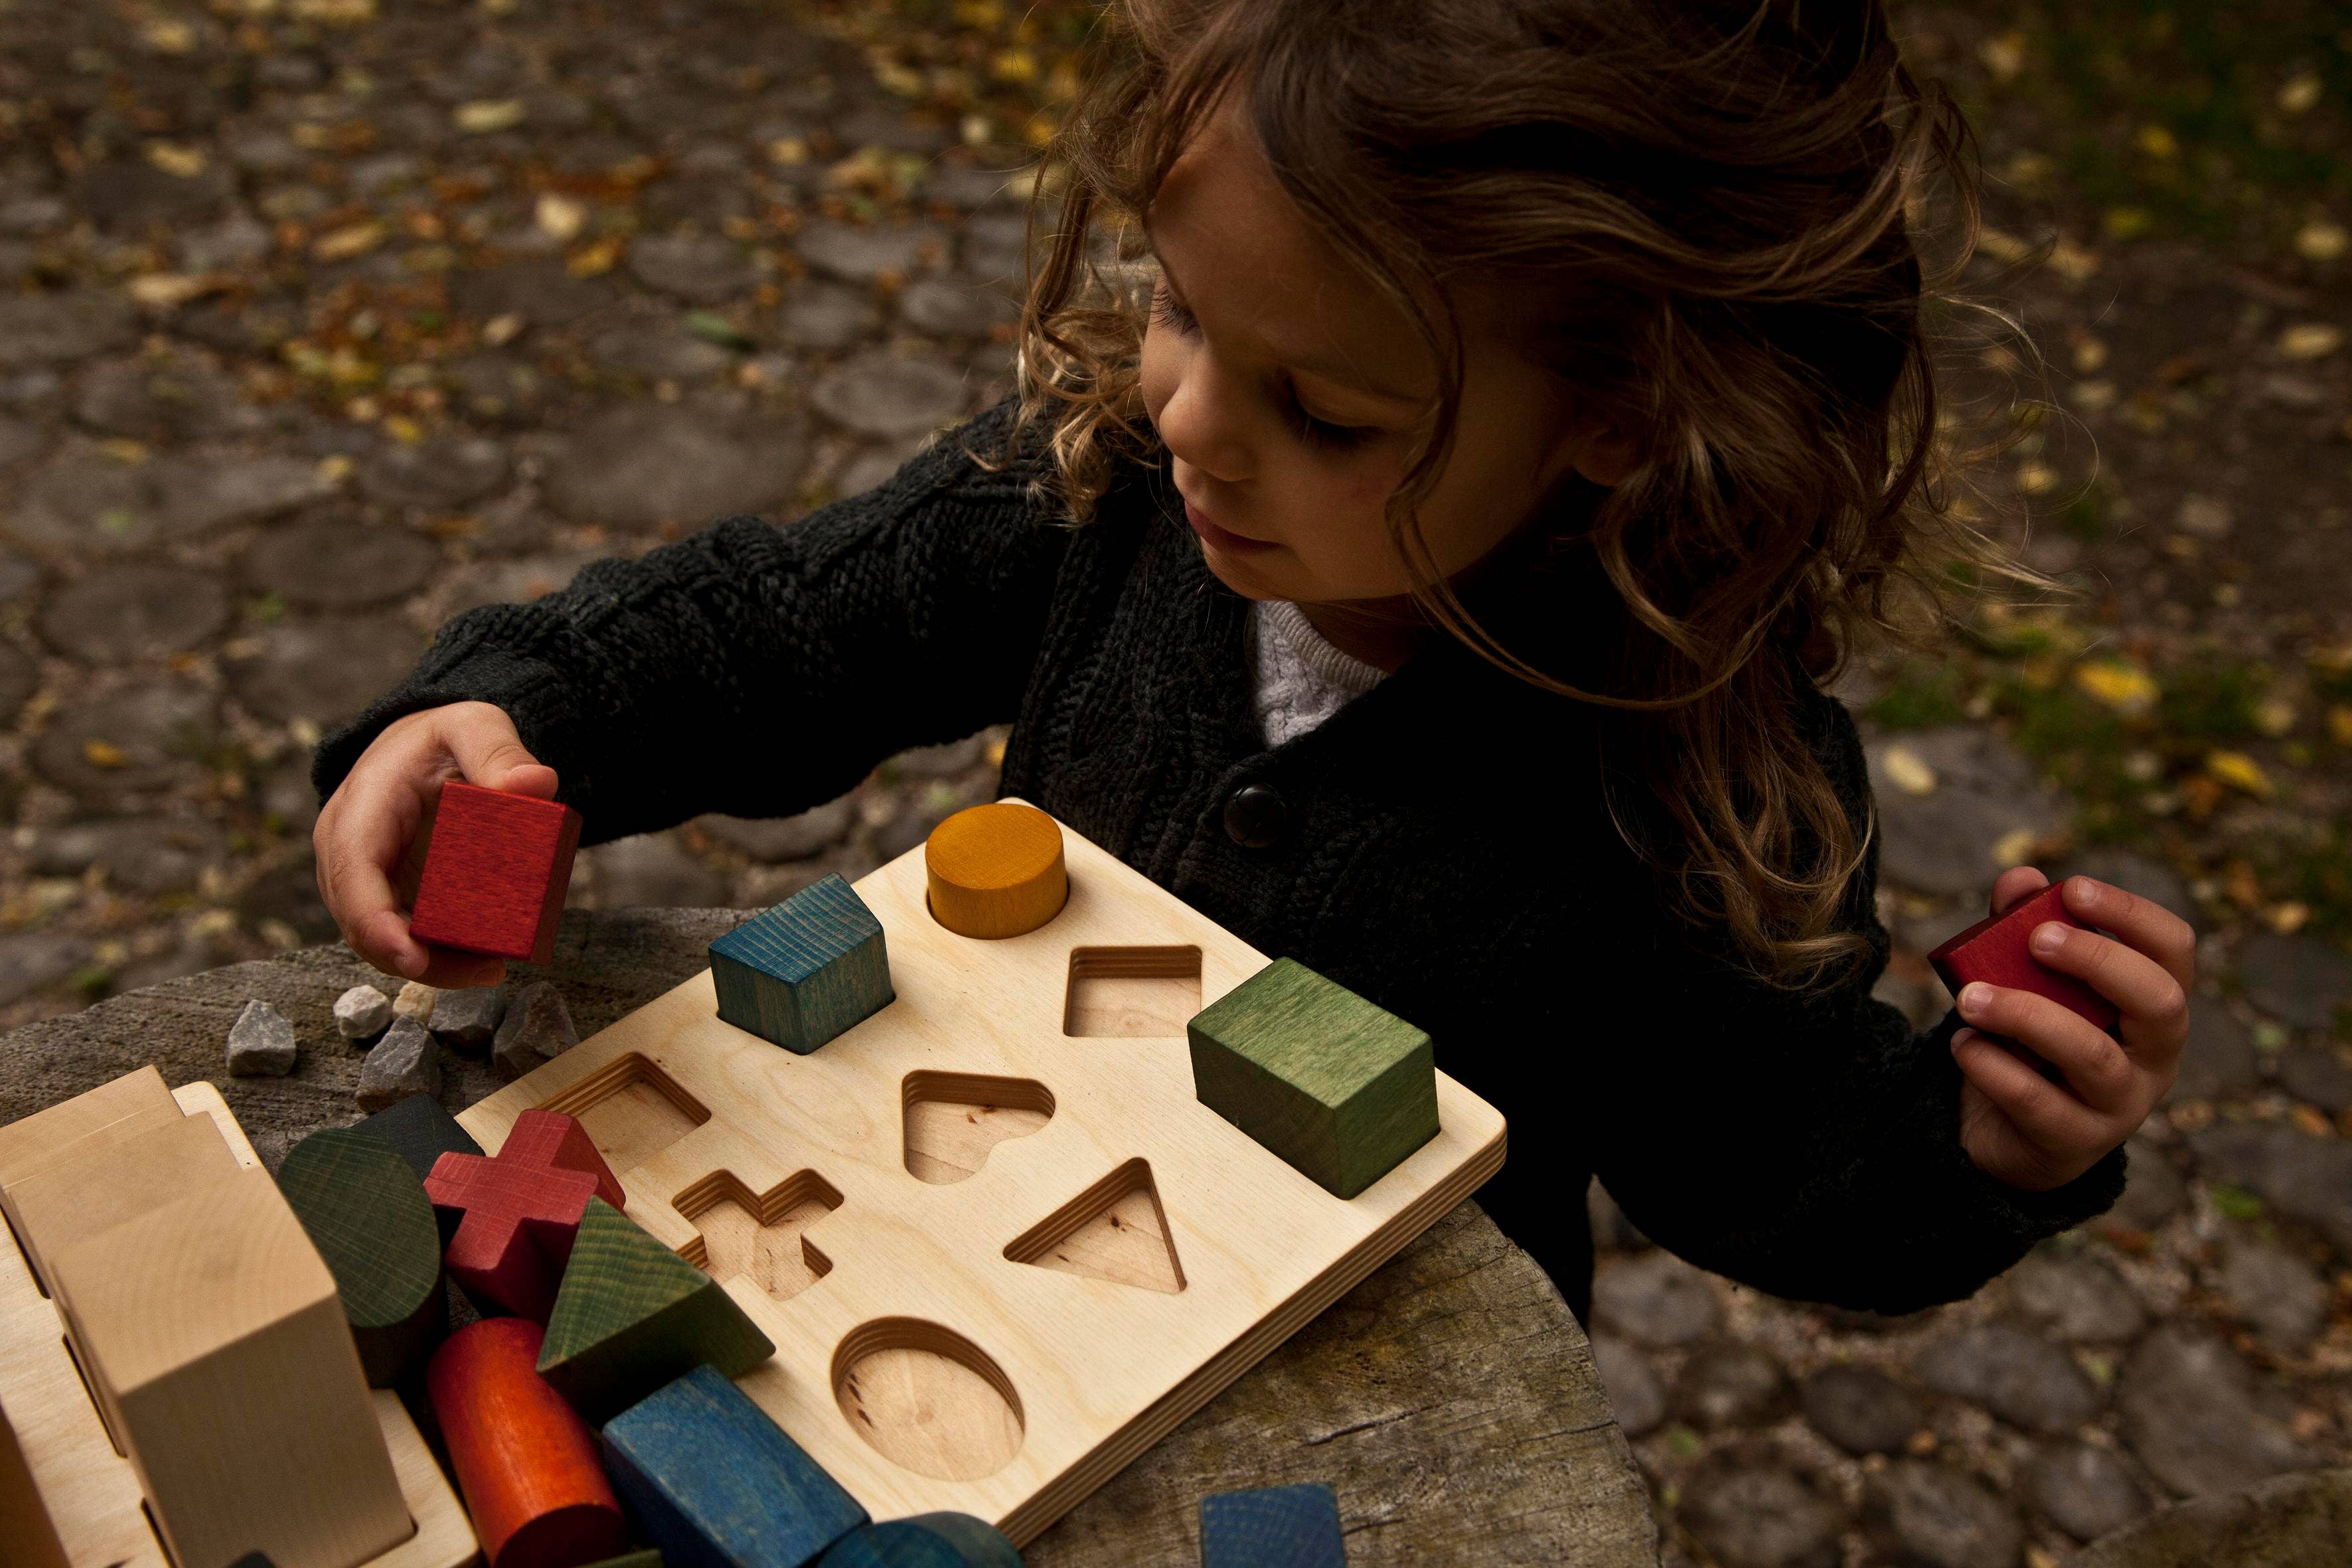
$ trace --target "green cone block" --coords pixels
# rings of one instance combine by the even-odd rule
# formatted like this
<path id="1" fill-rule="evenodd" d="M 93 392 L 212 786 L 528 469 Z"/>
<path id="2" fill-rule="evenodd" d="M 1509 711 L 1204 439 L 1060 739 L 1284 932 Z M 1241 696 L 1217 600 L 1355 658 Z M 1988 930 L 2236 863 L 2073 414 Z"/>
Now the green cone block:
<path id="1" fill-rule="evenodd" d="M 1290 959 L 1278 959 L 1191 1019 L 1188 1031 L 1197 1098 L 1339 1198 L 1352 1198 L 1436 1134 L 1439 1127 L 1432 1044 L 1424 1032 Z"/>
<path id="2" fill-rule="evenodd" d="M 773 1344 L 710 1277 L 680 1258 L 599 1197 L 587 1203 L 548 1324 L 536 1370 L 589 1420 L 599 1423 L 705 1363 L 730 1379 L 772 1355 Z"/>

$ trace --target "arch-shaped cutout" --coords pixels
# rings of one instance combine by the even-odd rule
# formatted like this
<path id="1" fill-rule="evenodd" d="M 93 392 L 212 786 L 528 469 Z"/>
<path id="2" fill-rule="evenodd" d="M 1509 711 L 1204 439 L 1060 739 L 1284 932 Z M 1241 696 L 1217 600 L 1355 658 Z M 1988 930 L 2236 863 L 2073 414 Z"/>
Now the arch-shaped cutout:
<path id="1" fill-rule="evenodd" d="M 804 1168 L 761 1194 L 755 1194 L 730 1171 L 718 1171 L 681 1189 L 670 1201 L 675 1211 L 696 1226 L 698 1235 L 678 1249 L 681 1257 L 718 1279 L 748 1278 L 773 1300 L 790 1300 L 832 1270 L 832 1261 L 803 1235 L 807 1226 L 842 1205 L 841 1193 L 816 1173 Z"/>
<path id="2" fill-rule="evenodd" d="M 904 1166 L 911 1174 L 937 1185 L 962 1181 L 980 1172 L 995 1144 L 1038 1131 L 1051 1120 L 1056 1103 L 1051 1090 L 1036 1080 L 919 1070 L 902 1081 Z"/>
<path id="3" fill-rule="evenodd" d="M 1175 946 L 1099 946 L 1074 948 L 1070 953 L 1063 1033 L 1071 1037 L 1183 1037 L 1188 1021 L 1202 1010 L 1202 952 L 1196 945 Z"/>
<path id="4" fill-rule="evenodd" d="M 993 1359 L 967 1338 L 937 1323 L 912 1318 L 885 1318 L 862 1324 L 843 1338 L 833 1357 L 832 1374 L 838 1406 L 846 1421 L 870 1447 L 903 1468 L 941 1480 L 976 1480 L 1001 1470 L 1018 1452 L 1026 1431 L 1019 1392 Z"/>
<path id="5" fill-rule="evenodd" d="M 1186 1288 L 1183 1273 L 1148 1161 L 1136 1157 L 1126 1162 L 1003 1248 L 1006 1260 L 1168 1293 L 1180 1293 Z"/>

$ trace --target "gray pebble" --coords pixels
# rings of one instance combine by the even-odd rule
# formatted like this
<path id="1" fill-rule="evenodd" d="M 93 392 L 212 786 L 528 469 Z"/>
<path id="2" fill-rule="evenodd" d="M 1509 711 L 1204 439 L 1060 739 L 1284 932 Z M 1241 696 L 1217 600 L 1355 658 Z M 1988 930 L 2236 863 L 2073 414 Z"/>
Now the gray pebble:
<path id="1" fill-rule="evenodd" d="M 436 1048 L 432 1036 L 412 1017 L 399 1018 L 365 1058 L 355 1099 L 361 1110 L 378 1111 L 405 1098 L 421 1094 L 437 1099 L 442 1084 Z"/>
<path id="2" fill-rule="evenodd" d="M 2011 1506 L 1973 1476 L 1947 1466 L 1916 1459 L 1902 1459 L 1867 1479 L 1864 1489 L 1864 1525 L 1876 1548 L 1895 1563 L 1934 1568 L 2015 1568 L 2023 1544 L 2023 1529 Z"/>
<path id="3" fill-rule="evenodd" d="M 1707 1346 L 1688 1358 L 1675 1384 L 1675 1407 L 1684 1419 L 1705 1431 L 1769 1425 L 1788 1413 L 1793 1405 L 1793 1389 L 1778 1359 L 1761 1346 L 1734 1342 Z"/>
<path id="4" fill-rule="evenodd" d="M 2032 1431 L 2064 1433 L 2096 1414 L 2101 1402 L 2098 1390 L 2063 1349 L 2014 1324 L 1994 1322 L 1969 1326 L 1929 1342 L 1914 1360 L 1913 1370 L 1924 1384 L 1940 1393 L 1982 1404 L 2002 1419 Z"/>
<path id="5" fill-rule="evenodd" d="M 1838 1539 L 1846 1522 L 1843 1508 L 1822 1490 L 1777 1466 L 1736 1463 L 1709 1465 L 1689 1479 L 1675 1515 L 1715 1561 L 1727 1568 L 1832 1568 L 1839 1562 Z"/>
<path id="6" fill-rule="evenodd" d="M 382 991 L 372 985 L 362 984 L 350 988 L 339 997 L 333 1006 L 333 1015 L 338 1031 L 347 1039 L 357 1040 L 369 1038 L 380 1033 L 391 1024 L 394 1015 L 394 1004 Z"/>
<path id="7" fill-rule="evenodd" d="M 2291 1353 L 2307 1347 L 2326 1329 L 2329 1315 L 2329 1289 L 2321 1275 L 2307 1261 L 2279 1247 L 2253 1241 L 2232 1242 L 2216 1279 L 2221 1293 L 2266 1343 Z"/>
<path id="8" fill-rule="evenodd" d="M 258 999 L 249 1001 L 228 1033 L 226 1047 L 227 1069 L 232 1076 L 284 1076 L 294 1068 L 298 1051 L 292 1023 L 268 1003 Z"/>
<path id="9" fill-rule="evenodd" d="M 2122 1342 L 2135 1338 L 2147 1322 L 2147 1310 L 2111 1268 L 2089 1256 L 2043 1249 L 2029 1255 L 2007 1277 L 2011 1299 L 2021 1312 L 2066 1342 Z"/>
<path id="10" fill-rule="evenodd" d="M 490 1047 L 508 1002 L 504 986 L 444 990 L 437 995 L 429 1022 L 430 1031 L 454 1049 L 471 1055 L 484 1054 Z"/>
<path id="11" fill-rule="evenodd" d="M 492 1063 L 504 1079 L 512 1082 L 578 1043 L 578 1037 L 562 995 L 547 981 L 530 983 L 513 994 L 493 1040 Z"/>

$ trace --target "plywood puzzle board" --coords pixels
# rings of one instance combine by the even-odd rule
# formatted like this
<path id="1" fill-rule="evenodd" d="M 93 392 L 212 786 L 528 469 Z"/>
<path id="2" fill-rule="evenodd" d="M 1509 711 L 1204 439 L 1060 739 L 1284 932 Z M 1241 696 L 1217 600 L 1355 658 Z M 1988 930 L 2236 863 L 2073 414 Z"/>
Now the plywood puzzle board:
<path id="1" fill-rule="evenodd" d="M 66 1342 L 57 1305 L 39 1288 L 13 1238 L 0 1241 L 0 1404 L 72 1568 L 171 1568 L 142 1507 L 141 1485 L 129 1460 L 117 1452 Z M 479 1562 L 475 1538 L 458 1500 L 395 1393 L 373 1389 L 371 1400 L 415 1530 L 407 1541 L 370 1560 L 363 1568 L 462 1568 Z M 260 1163 L 216 1087 L 198 1081 L 173 1090 L 173 1098 L 188 1116 L 207 1115 L 215 1121 L 238 1166 Z M 7 1550 L 13 1543 L 0 1538 L 0 1563 L 13 1561 Z"/>
<path id="2" fill-rule="evenodd" d="M 778 1347 L 738 1384 L 879 1520 L 947 1509 L 987 1518 L 1024 1544 L 1468 1194 L 1503 1163 L 1506 1125 L 1495 1109 L 1439 1073 L 1440 1133 L 1353 1200 L 1337 1199 L 1196 1100 L 1183 1022 L 1265 965 L 1265 957 L 1066 827 L 1069 898 L 1059 916 L 1024 936 L 978 941 L 947 931 L 927 911 L 924 854 L 913 850 L 856 885 L 885 930 L 895 1002 L 809 1056 L 796 1056 L 719 1020 L 708 970 L 471 1109 L 459 1121 L 493 1151 L 521 1111 L 541 1108 L 580 1116 L 621 1179 L 632 1218 L 714 1274 Z"/>

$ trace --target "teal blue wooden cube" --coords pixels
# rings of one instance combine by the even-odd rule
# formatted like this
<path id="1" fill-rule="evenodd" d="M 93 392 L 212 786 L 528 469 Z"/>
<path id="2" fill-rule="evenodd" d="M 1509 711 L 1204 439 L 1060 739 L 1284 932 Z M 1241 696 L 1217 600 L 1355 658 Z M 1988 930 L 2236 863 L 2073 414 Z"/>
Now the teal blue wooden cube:
<path id="1" fill-rule="evenodd" d="M 894 1000 L 883 930 L 870 910 L 841 877 L 834 873 L 710 943 L 709 953 L 720 1018 L 798 1054 L 809 1054 Z"/>

